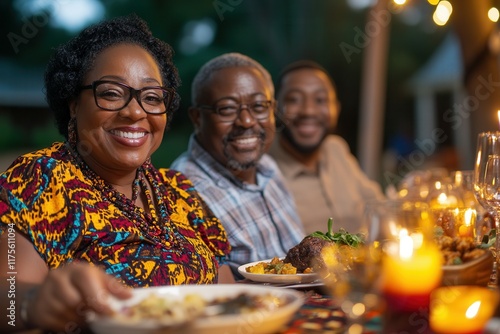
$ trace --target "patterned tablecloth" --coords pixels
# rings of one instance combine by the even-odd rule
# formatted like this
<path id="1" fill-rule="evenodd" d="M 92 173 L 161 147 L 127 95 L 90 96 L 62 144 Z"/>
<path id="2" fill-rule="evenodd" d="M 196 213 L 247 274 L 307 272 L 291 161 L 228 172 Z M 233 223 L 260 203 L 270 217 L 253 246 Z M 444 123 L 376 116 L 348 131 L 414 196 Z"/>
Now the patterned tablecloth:
<path id="1" fill-rule="evenodd" d="M 316 292 L 310 291 L 306 292 L 307 298 L 304 304 L 295 315 L 291 321 L 278 334 L 313 334 L 320 333 L 324 334 L 333 333 L 342 333 L 346 323 L 346 318 L 344 313 L 339 308 L 331 296 L 322 295 Z M 379 314 L 370 314 L 368 321 L 365 325 L 366 329 L 363 333 L 368 334 L 373 334 L 380 333 L 381 327 L 381 322 Z"/>

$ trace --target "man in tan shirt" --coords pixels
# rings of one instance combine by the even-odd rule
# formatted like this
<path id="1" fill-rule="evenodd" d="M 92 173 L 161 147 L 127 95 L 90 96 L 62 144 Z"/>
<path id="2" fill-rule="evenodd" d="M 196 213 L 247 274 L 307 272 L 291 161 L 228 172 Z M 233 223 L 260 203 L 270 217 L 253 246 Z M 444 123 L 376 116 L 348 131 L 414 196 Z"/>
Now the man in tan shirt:
<path id="1" fill-rule="evenodd" d="M 340 110 L 340 106 L 333 81 L 325 69 L 315 62 L 307 61 L 299 61 L 289 65 L 282 71 L 277 83 L 277 97 L 280 108 L 277 125 L 277 135 L 269 153 L 275 158 L 287 181 L 287 185 L 293 193 L 299 214 L 307 233 L 318 231 L 326 231 L 328 218 L 333 217 L 334 231 L 342 227 L 351 232 L 358 232 L 362 221 L 364 204 L 367 200 L 384 198 L 380 185 L 369 179 L 362 171 L 356 159 L 350 152 L 348 145 L 341 137 L 331 134 L 336 125 Z"/>

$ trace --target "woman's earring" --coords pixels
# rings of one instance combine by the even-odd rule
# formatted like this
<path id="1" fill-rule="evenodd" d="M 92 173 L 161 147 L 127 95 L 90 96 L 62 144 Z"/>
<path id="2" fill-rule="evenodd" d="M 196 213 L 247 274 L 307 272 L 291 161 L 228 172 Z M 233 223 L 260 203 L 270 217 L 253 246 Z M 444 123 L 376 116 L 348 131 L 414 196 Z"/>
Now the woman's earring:
<path id="1" fill-rule="evenodd" d="M 76 147 L 77 143 L 77 137 L 76 122 L 76 118 L 72 117 L 73 118 L 70 118 L 68 125 L 68 140 L 70 144 L 72 147 Z"/>

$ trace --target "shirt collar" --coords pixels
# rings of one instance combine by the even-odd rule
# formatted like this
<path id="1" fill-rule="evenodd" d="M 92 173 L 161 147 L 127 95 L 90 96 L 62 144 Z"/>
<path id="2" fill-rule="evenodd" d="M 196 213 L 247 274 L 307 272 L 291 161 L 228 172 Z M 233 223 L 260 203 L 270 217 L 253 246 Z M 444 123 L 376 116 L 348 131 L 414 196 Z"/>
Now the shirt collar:
<path id="1" fill-rule="evenodd" d="M 299 162 L 281 146 L 279 142 L 279 138 L 276 138 L 273 142 L 271 149 L 272 153 L 276 160 L 280 161 L 280 168 L 282 173 L 286 179 L 294 179 L 301 175 L 315 175 L 316 173 L 312 172 Z M 323 155 L 321 155 L 319 164 L 320 168 L 324 163 L 323 159 Z"/>

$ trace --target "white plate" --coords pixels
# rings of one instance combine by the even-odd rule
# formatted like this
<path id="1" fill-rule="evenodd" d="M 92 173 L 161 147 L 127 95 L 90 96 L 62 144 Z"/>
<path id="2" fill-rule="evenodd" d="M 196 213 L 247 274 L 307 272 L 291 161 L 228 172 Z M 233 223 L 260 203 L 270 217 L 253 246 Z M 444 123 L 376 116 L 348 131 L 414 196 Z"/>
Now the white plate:
<path id="1" fill-rule="evenodd" d="M 246 268 L 257 264 L 261 262 L 269 262 L 273 259 L 258 261 L 242 265 L 238 267 L 238 272 L 246 278 L 256 282 L 271 283 L 285 283 L 289 284 L 310 283 L 320 278 L 316 273 L 311 273 L 303 274 L 305 273 L 293 274 L 256 274 L 247 272 Z"/>
<path id="2" fill-rule="evenodd" d="M 287 323 L 304 302 L 304 294 L 298 291 L 274 287 L 243 284 L 216 284 L 212 285 L 185 285 L 134 289 L 132 298 L 125 300 L 110 299 L 110 306 L 117 311 L 126 306 L 133 305 L 152 294 L 158 296 L 182 300 L 188 294 L 198 294 L 208 302 L 217 298 L 234 297 L 241 293 L 252 295 L 271 295 L 288 301 L 285 305 L 273 310 L 260 310 L 244 314 L 220 315 L 194 319 L 188 316 L 189 321 L 170 325 L 151 321 L 131 322 L 111 317 L 95 316 L 88 321 L 94 334 L 147 334 L 186 333 L 209 334 L 237 333 L 260 334 L 274 333 Z"/>

